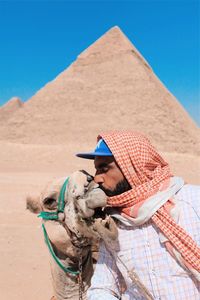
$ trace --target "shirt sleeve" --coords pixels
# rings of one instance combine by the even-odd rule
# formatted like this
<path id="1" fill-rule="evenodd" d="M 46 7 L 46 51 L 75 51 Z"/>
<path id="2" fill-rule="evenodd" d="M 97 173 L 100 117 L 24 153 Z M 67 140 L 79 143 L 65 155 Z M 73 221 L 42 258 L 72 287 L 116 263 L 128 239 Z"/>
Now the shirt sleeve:
<path id="1" fill-rule="evenodd" d="M 102 241 L 100 245 L 99 252 L 99 258 L 95 268 L 94 274 L 91 281 L 91 286 L 88 291 L 87 294 L 88 300 L 103 300 L 101 299 L 112 300 L 121 299 L 120 286 L 122 284 L 121 280 L 122 276 L 118 269 L 116 265 L 116 263 L 113 257 L 105 247 L 105 246 Z"/>

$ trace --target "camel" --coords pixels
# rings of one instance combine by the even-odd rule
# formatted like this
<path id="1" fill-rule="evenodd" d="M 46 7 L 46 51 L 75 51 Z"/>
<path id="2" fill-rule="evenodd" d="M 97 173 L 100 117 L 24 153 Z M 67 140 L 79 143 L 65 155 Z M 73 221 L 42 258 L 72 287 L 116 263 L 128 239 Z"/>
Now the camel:
<path id="1" fill-rule="evenodd" d="M 27 209 L 34 213 L 39 213 L 43 220 L 42 224 L 46 242 L 49 248 L 51 254 L 51 270 L 54 293 L 54 300 L 60 300 L 71 299 L 75 300 L 82 299 L 87 299 L 86 294 L 87 290 L 90 285 L 91 278 L 93 274 L 93 265 L 94 261 L 92 255 L 92 247 L 98 244 L 99 239 L 102 238 L 108 241 L 117 239 L 117 229 L 113 220 L 108 215 L 104 219 L 95 213 L 106 206 L 106 196 L 102 190 L 95 183 L 90 175 L 84 171 L 76 171 L 67 178 L 59 178 L 50 183 L 40 195 L 36 196 L 28 196 L 26 200 L 27 205 Z"/>

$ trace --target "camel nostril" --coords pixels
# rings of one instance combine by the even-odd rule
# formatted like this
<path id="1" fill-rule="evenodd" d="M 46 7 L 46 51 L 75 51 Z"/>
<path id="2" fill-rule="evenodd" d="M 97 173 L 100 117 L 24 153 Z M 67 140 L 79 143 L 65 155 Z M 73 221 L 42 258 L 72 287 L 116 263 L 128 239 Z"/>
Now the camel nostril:
<path id="1" fill-rule="evenodd" d="M 81 172 L 87 176 L 87 181 L 90 183 L 93 179 L 94 181 L 94 177 L 84 170 L 80 170 L 80 172 Z"/>
<path id="2" fill-rule="evenodd" d="M 94 180 L 94 177 L 91 175 L 87 175 L 87 181 L 90 182 Z"/>

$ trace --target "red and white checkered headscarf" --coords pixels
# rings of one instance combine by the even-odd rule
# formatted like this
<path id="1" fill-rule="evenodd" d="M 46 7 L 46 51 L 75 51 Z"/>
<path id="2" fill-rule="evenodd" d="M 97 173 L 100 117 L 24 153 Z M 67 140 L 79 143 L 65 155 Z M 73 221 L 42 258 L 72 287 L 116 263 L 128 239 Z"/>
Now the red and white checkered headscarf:
<path id="1" fill-rule="evenodd" d="M 106 143 L 113 154 L 117 163 L 132 189 L 120 195 L 108 198 L 108 205 L 115 207 L 119 207 L 119 210 L 130 218 L 137 217 L 138 209 L 148 198 L 156 194 L 161 189 L 167 189 L 170 179 L 172 176 L 168 163 L 160 156 L 147 138 L 143 135 L 141 133 L 129 131 L 113 131 L 111 132 L 105 132 L 100 134 L 97 139 L 98 140 L 102 138 Z M 190 271 L 194 270 L 193 274 L 197 272 L 198 273 L 196 277 L 199 279 L 200 266 L 200 249 L 193 239 L 177 224 L 170 215 L 170 211 L 173 206 L 173 202 L 170 198 L 151 218 L 159 230 L 166 236 L 168 240 L 165 244 L 168 251 L 175 257 L 181 254 L 181 262 L 184 267 Z"/>

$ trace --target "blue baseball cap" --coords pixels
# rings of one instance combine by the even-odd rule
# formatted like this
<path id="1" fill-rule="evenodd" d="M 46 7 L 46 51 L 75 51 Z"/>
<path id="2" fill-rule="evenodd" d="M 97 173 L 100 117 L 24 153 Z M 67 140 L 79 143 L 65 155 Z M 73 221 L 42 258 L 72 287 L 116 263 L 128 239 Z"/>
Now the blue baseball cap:
<path id="1" fill-rule="evenodd" d="M 100 139 L 97 144 L 96 149 L 95 147 L 94 151 L 87 153 L 77 153 L 76 156 L 87 159 L 93 159 L 97 156 L 113 156 L 112 152 L 110 150 L 103 139 Z"/>

